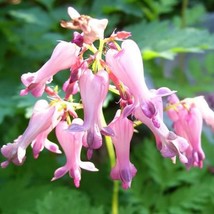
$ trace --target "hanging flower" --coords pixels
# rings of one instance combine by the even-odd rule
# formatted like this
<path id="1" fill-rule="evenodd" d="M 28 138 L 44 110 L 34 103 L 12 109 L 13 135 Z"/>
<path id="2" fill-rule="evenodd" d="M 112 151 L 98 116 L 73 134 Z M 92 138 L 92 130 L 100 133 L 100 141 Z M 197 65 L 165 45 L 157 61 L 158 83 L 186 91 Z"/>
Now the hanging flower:
<path id="1" fill-rule="evenodd" d="M 183 154 L 183 153 L 187 148 L 187 142 L 183 139 L 177 136 L 172 139 L 169 137 L 171 133 L 166 126 L 163 121 L 162 115 L 163 109 L 162 101 L 161 97 L 169 95 L 175 92 L 167 88 L 161 88 L 157 90 L 149 90 L 145 82 L 144 76 L 144 72 L 141 53 L 137 45 L 134 41 L 130 40 L 125 40 L 122 44 L 122 50 L 118 51 L 114 49 L 109 50 L 106 55 L 106 60 L 109 66 L 112 73 L 121 81 L 128 87 L 129 91 L 134 97 L 134 102 L 124 108 L 123 113 L 124 117 L 132 114 L 139 120 L 151 129 L 155 136 L 157 145 L 159 148 L 163 156 L 172 158 L 178 155 L 181 161 L 185 163 L 187 160 Z"/>
<path id="2" fill-rule="evenodd" d="M 81 178 L 81 168 L 91 171 L 98 171 L 98 170 L 94 165 L 93 163 L 89 162 L 85 162 L 80 160 L 80 156 L 85 133 L 84 132 L 72 132 L 68 131 L 68 127 L 69 127 L 66 121 L 62 121 L 57 125 L 56 130 L 56 134 L 57 138 L 65 153 L 66 157 L 66 164 L 55 171 L 54 176 L 51 181 L 53 181 L 60 178 L 66 174 L 68 172 L 69 172 L 69 176 L 74 179 L 74 183 L 76 187 L 79 187 Z M 77 118 L 72 121 L 72 124 L 76 124 L 80 125 L 84 122 L 81 119 Z"/>
<path id="3" fill-rule="evenodd" d="M 101 132 L 104 134 L 112 135 L 111 130 L 102 126 L 102 106 L 108 91 L 109 81 L 107 72 L 103 70 L 99 71 L 97 74 L 93 74 L 91 70 L 87 69 L 80 77 L 79 81 L 80 93 L 83 105 L 84 115 L 84 125 L 73 125 L 68 129 L 71 131 L 87 131 L 87 144 L 85 145 L 88 149 L 88 158 L 90 159 L 92 156 L 93 150 L 101 147 L 102 143 L 102 137 Z"/>
<path id="4" fill-rule="evenodd" d="M 122 50 L 118 51 L 114 49 L 108 50 L 106 57 L 106 61 L 109 66 L 112 73 L 122 82 L 127 86 L 130 92 L 134 98 L 134 103 L 130 105 L 126 106 L 123 112 L 124 116 L 127 116 L 133 113 L 135 109 L 139 107 L 145 116 L 149 118 L 153 121 L 155 126 L 159 126 L 155 118 L 158 110 L 156 108 L 153 101 L 157 96 L 165 96 L 175 92 L 168 90 L 163 90 L 157 95 L 149 90 L 145 82 L 144 76 L 144 72 L 142 58 L 139 48 L 135 42 L 131 40 L 125 40 L 122 44 Z"/>
<path id="5" fill-rule="evenodd" d="M 51 82 L 54 75 L 58 72 L 62 70 L 71 68 L 77 61 L 78 60 L 78 56 L 80 49 L 76 44 L 70 42 L 60 41 L 56 47 L 55 48 L 50 58 L 37 72 L 33 73 L 27 73 L 22 75 L 21 78 L 22 83 L 26 86 L 26 89 L 21 90 L 20 95 L 22 96 L 27 94 L 30 92 L 33 96 L 38 97 L 42 96 L 44 92 L 46 84 L 50 83 Z"/>
<path id="6" fill-rule="evenodd" d="M 6 159 L 7 157 L 7 160 L 0 164 L 3 168 L 7 167 L 10 162 L 12 162 L 17 165 L 21 165 L 24 162 L 25 158 L 26 150 L 29 145 L 35 141 L 39 140 L 38 137 L 39 139 L 44 141 L 42 143 L 40 140 L 40 148 L 34 148 L 36 149 L 35 153 L 34 153 L 37 158 L 38 154 L 44 146 L 48 147 L 52 151 L 58 153 L 60 153 L 58 146 L 54 145 L 51 149 L 47 143 L 46 137 L 51 130 L 55 127 L 62 117 L 64 111 L 57 105 L 50 106 L 46 100 L 40 100 L 38 101 L 37 101 L 34 107 L 32 116 L 31 117 L 28 126 L 23 134 L 16 139 L 13 143 L 9 143 L 1 148 L 1 152 Z M 44 133 L 45 137 L 41 138 Z"/>
<path id="7" fill-rule="evenodd" d="M 187 98 L 181 101 L 178 98 L 175 94 L 168 97 L 168 101 L 169 103 L 167 109 L 167 113 L 169 117 L 173 122 L 173 127 L 176 133 L 177 134 L 187 139 L 189 146 L 185 153 L 188 160 L 186 164 L 187 168 L 189 168 L 193 166 L 202 168 L 205 157 L 201 144 L 201 138 L 203 122 L 203 118 L 213 129 L 214 125 L 213 120 L 214 116 L 214 113 L 209 107 L 204 98 L 201 96 L 193 98 Z"/>
<path id="8" fill-rule="evenodd" d="M 133 124 L 130 120 L 125 117 L 121 116 L 119 111 L 118 111 L 114 119 L 109 125 L 109 127 L 113 130 L 114 134 L 115 135 L 111 137 L 115 148 L 116 154 L 116 163 L 114 167 L 111 171 L 111 175 L 112 179 L 117 180 L 121 180 L 122 182 L 122 186 L 125 190 L 131 186 L 132 179 L 135 175 L 137 171 L 133 164 L 131 163 L 129 159 L 130 151 L 130 144 L 133 134 L 134 131 Z"/>

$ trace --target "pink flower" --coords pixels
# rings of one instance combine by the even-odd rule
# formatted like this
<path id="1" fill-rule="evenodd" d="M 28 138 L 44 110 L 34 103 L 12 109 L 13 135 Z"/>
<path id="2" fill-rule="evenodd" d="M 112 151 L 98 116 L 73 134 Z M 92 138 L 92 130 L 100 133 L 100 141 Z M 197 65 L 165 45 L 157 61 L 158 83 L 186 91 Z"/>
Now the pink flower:
<path id="1" fill-rule="evenodd" d="M 202 148 L 201 143 L 201 137 L 203 122 L 203 118 L 213 129 L 214 125 L 213 118 L 214 120 L 214 113 L 209 107 L 204 98 L 201 96 L 193 98 L 187 98 L 181 101 L 180 102 L 176 95 L 171 95 L 168 99 L 169 103 L 169 107 L 167 113 L 170 118 L 173 122 L 173 126 L 176 133 L 181 136 L 187 139 L 189 146 L 186 152 L 186 155 L 188 159 L 188 163 L 186 165 L 188 169 L 193 166 L 203 168 L 203 160 L 205 159 L 205 155 Z"/>
<path id="2" fill-rule="evenodd" d="M 189 103 L 193 103 L 194 105 L 200 112 L 204 121 L 205 121 L 207 125 L 209 125 L 212 129 L 214 132 L 214 111 L 211 109 L 206 101 L 203 96 L 196 96 L 198 97 L 191 98 L 187 98 L 183 100 L 183 102 L 188 104 Z"/>
<path id="3" fill-rule="evenodd" d="M 108 23 L 108 20 L 106 19 L 98 19 L 92 18 L 88 16 L 84 15 L 80 15 L 74 8 L 70 7 L 68 7 L 68 13 L 70 17 L 73 20 L 66 22 L 68 21 L 61 21 L 61 26 L 67 28 L 71 29 L 78 30 L 78 29 L 83 31 L 83 39 L 84 43 L 88 44 L 92 44 L 95 40 L 102 39 L 104 38 L 104 31 Z"/>
<path id="4" fill-rule="evenodd" d="M 79 90 L 78 85 L 78 81 L 80 76 L 82 72 L 82 66 L 84 69 L 84 63 L 80 62 L 82 61 L 80 60 L 75 64 L 74 64 L 70 70 L 71 72 L 70 71 L 70 76 L 68 80 L 63 84 L 63 90 L 65 93 L 65 98 L 66 100 L 69 99 L 70 95 L 72 95 L 76 94 Z"/>
<path id="5" fill-rule="evenodd" d="M 66 164 L 55 171 L 54 176 L 51 181 L 53 181 L 60 178 L 66 174 L 68 172 L 69 172 L 69 176 L 74 179 L 74 183 L 76 187 L 79 187 L 81 178 L 81 170 L 80 168 L 91 171 L 98 171 L 98 170 L 94 165 L 93 163 L 89 162 L 84 162 L 80 160 L 80 156 L 85 133 L 83 132 L 72 132 L 68 131 L 68 126 L 67 122 L 63 121 L 62 121 L 57 125 L 56 130 L 56 134 L 57 138 L 65 153 L 66 157 Z M 84 122 L 81 119 L 77 118 L 72 121 L 72 124 L 76 124 L 80 125 Z"/>
<path id="6" fill-rule="evenodd" d="M 20 95 L 22 96 L 28 94 L 29 92 L 33 94 L 36 98 L 42 95 L 45 89 L 46 84 L 50 83 L 52 81 L 52 77 L 58 72 L 62 70 L 71 68 L 77 61 L 78 60 L 78 56 L 80 49 L 76 44 L 70 42 L 60 41 L 56 47 L 55 48 L 49 60 L 36 72 L 23 74 L 21 77 L 22 82 L 26 87 L 26 89 L 21 90 Z"/>
<path id="7" fill-rule="evenodd" d="M 111 40 L 117 40 L 121 41 L 127 39 L 131 36 L 131 32 L 124 31 L 120 31 L 116 32 L 114 31 L 111 35 L 111 37 L 110 35 Z"/>
<path id="8" fill-rule="evenodd" d="M 60 120 L 64 111 L 60 110 L 57 106 L 50 106 L 46 100 L 40 100 L 38 101 L 37 101 L 34 107 L 32 115 L 27 128 L 24 133 L 15 140 L 14 139 L 14 143 L 9 143 L 1 148 L 1 152 L 6 159 L 7 157 L 7 161 L 3 162 L 1 165 L 3 168 L 8 166 L 7 165 L 11 162 L 12 162 L 17 165 L 21 165 L 24 161 L 25 160 L 26 148 L 33 142 L 39 140 L 38 137 L 39 139 L 44 141 L 39 143 L 43 145 L 41 145 L 39 151 L 37 149 L 36 154 L 37 157 L 38 153 L 44 146 L 49 147 L 47 142 L 45 138 L 47 137 L 47 130 L 52 130 L 57 124 Z M 58 147 L 54 144 L 54 149 L 50 148 L 50 150 L 59 153 Z"/>
<path id="9" fill-rule="evenodd" d="M 183 153 L 187 148 L 188 145 L 185 139 L 179 137 L 173 134 L 173 139 L 171 133 L 166 126 L 163 121 L 163 113 L 162 96 L 166 96 L 175 93 L 169 89 L 164 87 L 157 90 L 149 90 L 145 82 L 144 75 L 142 56 L 140 51 L 137 45 L 133 40 L 127 40 L 122 43 L 122 50 L 118 51 L 111 49 L 107 52 L 106 56 L 106 60 L 109 66 L 112 73 L 127 87 L 134 98 L 134 103 L 125 107 L 122 114 L 125 116 L 132 114 L 143 123 L 149 127 L 154 134 L 156 139 L 157 146 L 160 150 L 163 156 L 173 158 L 178 155 L 182 163 L 187 161 L 187 160 Z"/>
<path id="10" fill-rule="evenodd" d="M 116 164 L 112 170 L 111 171 L 111 175 L 112 179 L 117 180 L 121 180 L 122 182 L 122 186 L 125 190 L 131 186 L 132 179 L 135 175 L 137 171 L 133 164 L 131 163 L 129 159 L 130 149 L 130 144 L 134 129 L 133 128 L 133 123 L 125 117 L 119 116 L 120 112 L 118 111 L 114 119 L 109 125 L 114 132 L 114 136 L 111 137 L 115 148 L 116 154 Z"/>
<path id="11" fill-rule="evenodd" d="M 83 145 L 89 148 L 87 154 L 89 159 L 92 157 L 93 149 L 97 149 L 101 147 L 102 143 L 102 139 L 101 132 L 104 134 L 112 135 L 112 131 L 108 128 L 104 128 L 101 121 L 102 113 L 102 106 L 108 91 L 109 83 L 108 75 L 106 71 L 102 70 L 97 73 L 98 74 L 93 74 L 91 70 L 87 69 L 80 77 L 79 82 L 80 92 L 83 105 L 84 115 L 84 125 L 73 124 L 69 129 L 71 131 L 87 131 L 87 145 Z"/>
<path id="12" fill-rule="evenodd" d="M 120 51 L 113 49 L 108 50 L 107 54 L 106 55 L 106 61 L 110 67 L 111 70 L 114 75 L 127 86 L 135 98 L 135 104 L 139 104 L 141 98 L 144 98 L 145 100 L 150 99 L 149 94 L 149 90 L 146 85 L 144 77 L 144 72 L 141 53 L 137 45 L 134 41 L 130 40 L 125 40 L 122 44 L 122 50 Z"/>
<path id="13" fill-rule="evenodd" d="M 140 107 L 145 116 L 149 118 L 153 121 L 155 126 L 158 126 L 158 123 L 155 122 L 155 115 L 157 114 L 157 110 L 153 102 L 156 96 L 165 96 L 175 92 L 168 90 L 159 90 L 162 92 L 157 95 L 149 90 L 145 82 L 144 75 L 144 71 L 143 67 L 142 56 L 139 48 L 135 42 L 131 40 L 125 40 L 122 44 L 122 50 L 120 51 L 113 49 L 108 50 L 106 57 L 106 61 L 109 66 L 112 73 L 126 86 L 127 86 L 130 92 L 134 98 L 134 103 L 130 105 L 126 106 L 123 112 L 124 116 L 128 116 L 130 114 L 134 112 L 135 108 Z"/>
<path id="14" fill-rule="evenodd" d="M 84 42 L 84 40 L 83 35 L 77 32 L 74 32 L 73 35 L 72 43 L 75 43 L 77 46 L 82 47 Z"/>
<path id="15" fill-rule="evenodd" d="M 31 144 L 33 151 L 34 158 L 37 159 L 39 157 L 39 153 L 45 148 L 52 152 L 56 153 L 61 154 L 61 152 L 59 148 L 56 144 L 52 142 L 47 139 L 48 135 L 53 129 L 55 127 L 51 126 L 46 130 L 37 135 L 37 137 L 33 140 Z"/>
<path id="16" fill-rule="evenodd" d="M 186 155 L 185 157 L 185 152 L 189 146 L 186 140 L 186 139 L 183 138 L 168 130 L 167 126 L 164 123 L 159 114 L 159 112 L 156 116 L 156 120 L 157 120 L 159 124 L 159 128 L 155 127 L 152 121 L 142 113 L 140 108 L 135 109 L 135 117 L 139 120 L 143 122 L 153 133 L 156 139 L 158 148 L 160 151 L 163 157 L 175 159 L 177 155 L 182 163 L 187 163 L 188 161 Z"/>

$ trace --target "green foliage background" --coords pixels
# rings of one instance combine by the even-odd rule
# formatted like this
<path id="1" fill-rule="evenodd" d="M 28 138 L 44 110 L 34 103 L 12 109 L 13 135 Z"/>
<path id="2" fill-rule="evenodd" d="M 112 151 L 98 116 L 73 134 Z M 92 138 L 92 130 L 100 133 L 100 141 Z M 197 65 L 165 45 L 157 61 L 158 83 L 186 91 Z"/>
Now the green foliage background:
<path id="1" fill-rule="evenodd" d="M 60 19 L 68 19 L 67 6 L 74 6 L 80 13 L 90 15 L 97 18 L 109 18 L 109 26 L 105 35 L 109 34 L 115 29 L 120 29 L 132 32 L 132 37 L 140 46 L 144 63 L 146 78 L 150 87 L 166 86 L 177 91 L 181 97 L 191 97 L 201 94 L 205 94 L 210 106 L 214 106 L 213 90 L 214 82 L 214 36 L 206 27 L 204 21 L 214 10 L 214 1 L 185 0 L 181 1 L 175 0 L 103 0 L 78 0 L 74 1 L 42 0 L 17 1 L 13 0 L 0 0 L 0 145 L 10 142 L 22 133 L 26 127 L 28 121 L 27 117 L 31 107 L 36 100 L 30 96 L 19 97 L 19 91 L 22 87 L 19 76 L 23 73 L 36 71 L 48 58 L 56 44 L 56 40 L 71 40 L 71 32 L 59 27 Z M 214 209 L 214 144 L 213 135 L 207 127 L 204 128 L 202 140 L 206 158 L 203 170 L 194 168 L 188 171 L 180 164 L 173 165 L 169 159 L 163 159 L 155 147 L 154 138 L 146 127 L 140 126 L 133 139 L 131 150 L 131 160 L 136 165 L 138 172 L 132 183 L 132 188 L 126 191 L 119 189 L 119 213 L 128 214 L 145 214 L 156 213 L 161 214 L 212 213 Z M 20 167 L 10 165 L 7 169 L 0 169 L 0 214 L 23 214 L 70 213 L 74 214 L 85 213 L 111 213 L 112 182 L 109 176 L 110 170 L 109 162 L 105 146 L 101 150 L 96 153 L 93 161 L 100 171 L 96 173 L 82 172 L 81 186 L 77 191 L 73 186 L 73 181 L 67 176 L 55 182 L 50 182 L 55 169 L 62 165 L 65 161 L 63 157 L 43 151 L 38 160 L 34 160 L 29 148 L 27 155 L 27 159 L 24 165 Z M 110 120 L 115 109 L 115 102 L 109 102 L 104 111 Z M 55 83 L 61 86 L 67 75 L 65 71 L 54 77 Z M 49 137 L 54 141 L 55 135 Z M 1 162 L 4 157 L 0 157 Z"/>

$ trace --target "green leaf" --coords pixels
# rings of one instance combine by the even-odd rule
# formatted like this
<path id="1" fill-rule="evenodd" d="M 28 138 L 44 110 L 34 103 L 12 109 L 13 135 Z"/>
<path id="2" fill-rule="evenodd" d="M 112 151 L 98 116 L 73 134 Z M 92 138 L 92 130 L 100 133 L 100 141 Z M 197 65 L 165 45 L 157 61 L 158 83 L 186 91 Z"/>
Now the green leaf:
<path id="1" fill-rule="evenodd" d="M 29 177 L 25 175 L 21 177 L 23 178 L 11 180 L 6 183 L 1 187 L 0 192 L 0 196 L 1 200 L 0 201 L 0 209 L 3 213 L 12 214 L 17 213 L 22 209 L 33 210 L 35 199 L 39 198 L 50 188 L 45 186 L 35 187 L 27 188 L 27 185 L 29 181 Z"/>
<path id="2" fill-rule="evenodd" d="M 38 2 L 43 5 L 49 10 L 51 10 L 53 7 L 53 3 L 54 5 L 55 0 L 36 0 L 36 2 Z"/>
<path id="3" fill-rule="evenodd" d="M 205 67 L 205 72 L 207 72 L 210 76 L 211 74 L 213 79 L 214 72 L 214 68 L 213 70 L 214 66 L 214 59 L 213 61 L 214 57 L 214 53 L 212 52 L 208 53 L 205 57 L 204 61 Z"/>
<path id="4" fill-rule="evenodd" d="M 142 11 L 140 7 L 136 4 L 132 4 L 123 0 L 114 0 L 116 1 L 108 0 L 103 1 L 97 0 L 95 0 L 92 7 L 92 12 L 96 12 L 101 10 L 106 14 L 110 14 L 116 12 L 120 12 L 124 13 L 128 15 L 134 15 L 132 16 L 142 17 Z"/>
<path id="5" fill-rule="evenodd" d="M 187 8 L 185 11 L 185 25 L 187 26 L 191 26 L 201 22 L 206 12 L 205 6 L 203 4 L 197 3 L 199 4 L 196 4 L 190 8 Z M 181 26 L 181 17 L 176 16 L 176 17 L 173 18 L 173 23 L 179 27 Z"/>
<path id="6" fill-rule="evenodd" d="M 136 205 L 141 206 L 150 211 L 150 213 L 171 213 L 169 214 L 191 213 L 195 211 L 194 213 L 202 213 L 201 211 L 205 209 L 209 200 L 211 201 L 214 190 L 214 182 L 212 176 L 207 172 L 206 167 L 203 169 L 193 168 L 187 171 L 184 166 L 178 163 L 174 165 L 169 159 L 163 158 L 155 147 L 154 140 L 147 140 L 142 143 L 135 146 L 134 153 L 134 162 L 139 172 L 133 180 L 131 192 L 129 195 L 133 201 L 134 200 Z"/>
<path id="7" fill-rule="evenodd" d="M 10 84 L 14 84 L 14 80 L 13 82 L 12 79 L 7 78 L 9 79 L 0 80 L 0 122 L 1 124 L 5 116 L 13 116 L 17 109 L 16 108 L 16 102 L 12 99 L 13 95 L 14 92 L 12 87 L 7 87 L 10 86 L 12 85 Z M 0 76 L 2 79 L 1 75 Z"/>
<path id="8" fill-rule="evenodd" d="M 208 186 L 205 180 L 204 180 L 196 185 L 189 187 L 185 187 L 185 186 L 179 189 L 172 194 L 170 204 L 171 205 L 169 209 L 170 210 L 172 211 L 173 209 L 180 208 L 186 209 L 190 210 L 193 209 L 198 211 L 203 210 L 204 207 L 208 198 L 209 198 L 210 194 L 212 194 L 213 190 L 213 186 L 214 182 L 209 179 L 209 183 L 210 187 L 209 189 Z"/>
<path id="9" fill-rule="evenodd" d="M 178 0 L 159 0 L 156 4 L 157 12 L 158 10 L 159 15 L 162 14 L 169 13 L 169 12 L 173 11 L 174 7 L 178 2 Z"/>
<path id="10" fill-rule="evenodd" d="M 13 17 L 20 20 L 25 22 L 25 23 L 37 25 L 41 27 L 50 28 L 51 24 L 51 19 L 45 11 L 38 7 L 34 7 L 30 8 L 24 9 L 13 10 L 9 11 L 9 14 Z"/>
<path id="11" fill-rule="evenodd" d="M 71 213 L 71 209 L 72 210 L 72 214 L 78 214 L 85 213 L 92 214 L 96 213 L 99 214 L 103 214 L 103 208 L 101 207 L 93 207 L 90 205 L 90 201 L 88 196 L 82 192 L 77 190 L 73 190 L 66 188 L 61 187 L 51 190 L 50 190 L 42 197 L 36 202 L 34 213 L 39 214 L 56 213 L 54 214 L 61 213 Z"/>
<path id="12" fill-rule="evenodd" d="M 129 202 L 129 205 L 122 207 L 124 206 L 120 206 L 119 209 L 119 213 L 126 214 L 137 214 L 135 213 L 142 214 L 148 214 L 150 213 L 149 210 L 144 207 L 137 205 L 133 204 L 132 206 Z"/>
<path id="13" fill-rule="evenodd" d="M 182 29 L 175 26 L 173 27 L 168 21 L 162 22 L 155 21 L 149 23 L 143 22 L 139 24 L 133 25 L 126 28 L 125 30 L 132 32 L 133 38 L 138 44 L 143 54 L 143 58 L 147 60 L 158 57 L 162 57 L 168 59 L 173 59 L 176 54 L 183 52 L 193 52 L 195 53 L 202 52 L 209 49 L 214 49 L 214 36 L 206 30 L 202 30 L 194 28 L 186 28 Z"/>
<path id="14" fill-rule="evenodd" d="M 174 54 L 171 52 L 170 51 L 158 52 L 152 50 L 146 49 L 144 49 L 143 52 L 143 59 L 146 60 L 147 60 L 159 57 L 171 60 L 174 58 L 175 54 Z"/>
<path id="15" fill-rule="evenodd" d="M 202 142 L 202 147 L 206 155 L 206 157 L 205 162 L 208 167 L 211 167 L 211 171 L 213 170 L 214 162 L 214 155 L 213 157 L 214 151 L 214 146 L 213 142 L 214 134 L 211 129 L 212 128 L 208 127 L 205 126 L 203 130 L 202 139 L 201 138 Z"/>
<path id="16" fill-rule="evenodd" d="M 4 188 L 0 188 L 0 198 L 1 196 L 0 205 L 0 209 L 1 213 L 10 214 L 15 214 L 13 213 L 22 214 L 22 213 L 29 214 L 42 214 L 51 213 L 55 214 L 62 213 L 70 213 L 72 209 L 72 214 L 89 213 L 93 214 L 95 213 L 100 214 L 104 214 L 102 206 L 93 207 L 90 203 L 90 197 L 83 192 L 79 190 L 67 188 L 61 185 L 60 187 L 53 184 L 43 185 L 39 185 L 34 182 L 31 185 L 30 180 L 30 175 L 26 176 L 26 172 L 25 175 L 18 179 L 8 181 L 4 184 Z"/>

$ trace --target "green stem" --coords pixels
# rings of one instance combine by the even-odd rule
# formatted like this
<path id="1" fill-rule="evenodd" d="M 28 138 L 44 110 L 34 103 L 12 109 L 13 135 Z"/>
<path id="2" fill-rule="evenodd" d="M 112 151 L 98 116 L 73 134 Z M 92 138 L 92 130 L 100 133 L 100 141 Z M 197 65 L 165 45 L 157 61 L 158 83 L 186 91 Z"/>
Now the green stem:
<path id="1" fill-rule="evenodd" d="M 101 54 L 102 54 L 105 42 L 105 40 L 101 39 L 98 41 L 100 42 L 99 47 L 98 49 Z"/>
<path id="2" fill-rule="evenodd" d="M 104 46 L 104 40 L 100 40 L 100 42 L 98 50 L 95 51 L 97 52 L 93 52 L 96 54 L 96 58 L 92 66 L 92 69 L 94 73 L 96 73 L 103 68 L 102 67 L 100 60 L 102 59 L 102 54 Z"/>
<path id="3" fill-rule="evenodd" d="M 181 72 L 179 72 L 178 81 L 179 82 L 182 84 L 186 81 L 187 81 L 187 80 L 184 67 L 185 63 L 185 59 L 186 55 L 185 53 L 179 55 L 179 63 L 181 66 Z M 185 28 L 187 24 L 186 21 L 186 11 L 188 7 L 188 0 L 182 0 L 181 16 L 181 28 Z"/>
<path id="4" fill-rule="evenodd" d="M 110 163 L 111 169 L 115 164 L 115 154 L 113 144 L 111 138 L 109 136 L 105 136 L 105 140 L 108 154 L 110 159 Z"/>
<path id="5" fill-rule="evenodd" d="M 119 212 L 119 200 L 118 202 L 119 196 L 119 181 L 115 180 L 113 180 L 113 185 L 112 202 L 112 214 L 118 214 Z M 107 136 L 105 136 L 105 140 L 106 146 L 110 161 L 110 166 L 112 169 L 115 165 L 116 161 L 115 152 L 111 137 Z M 102 125 L 105 126 L 106 126 L 106 122 L 103 113 L 102 115 Z"/>
<path id="6" fill-rule="evenodd" d="M 118 214 L 119 212 L 119 182 L 118 180 L 114 180 L 113 183 L 113 189 L 112 204 L 112 214 Z"/>
<path id="7" fill-rule="evenodd" d="M 119 181 L 113 180 L 113 187 L 112 204 L 112 214 L 118 214 L 118 209 L 119 207 L 118 208 L 119 201 L 118 203 L 119 189 Z M 110 160 L 110 164 L 111 168 L 114 167 L 115 163 L 116 159 L 115 161 L 115 154 L 113 144 L 111 138 L 109 136 L 105 136 L 106 145 L 108 153 Z"/>
<path id="8" fill-rule="evenodd" d="M 186 26 L 186 12 L 188 5 L 188 0 L 183 0 L 182 2 L 181 17 L 181 28 L 187 27 Z"/>
<path id="9" fill-rule="evenodd" d="M 113 180 L 113 185 L 112 202 L 112 214 L 118 214 L 119 212 L 118 202 L 119 194 L 119 181 L 117 181 Z M 111 137 L 107 136 L 105 136 L 105 138 L 106 146 L 110 161 L 110 165 L 112 169 L 115 165 L 116 161 L 115 152 Z M 105 42 L 105 40 L 100 40 L 99 49 L 98 47 L 97 62 L 98 71 L 101 67 L 102 69 L 102 64 L 101 66 L 100 61 L 102 58 L 102 54 Z M 107 126 L 103 113 L 102 114 L 102 124 L 103 126 Z"/>
<path id="10" fill-rule="evenodd" d="M 97 52 L 97 48 L 93 45 L 85 45 L 85 47 L 93 53 L 96 53 Z"/>

